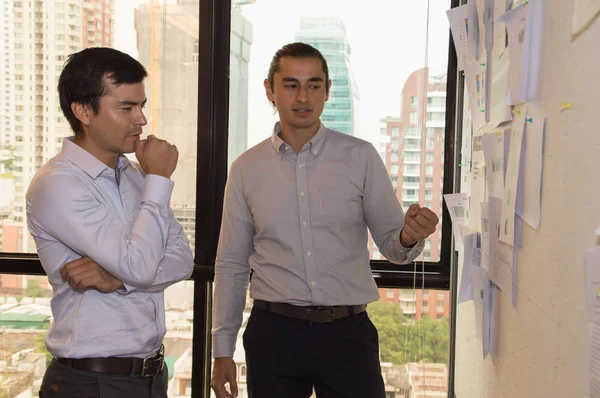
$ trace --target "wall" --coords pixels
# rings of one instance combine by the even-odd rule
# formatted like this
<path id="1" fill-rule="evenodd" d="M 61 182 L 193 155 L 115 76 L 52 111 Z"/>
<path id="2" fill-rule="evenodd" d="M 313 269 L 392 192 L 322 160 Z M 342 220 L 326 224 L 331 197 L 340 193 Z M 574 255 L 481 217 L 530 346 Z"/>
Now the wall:
<path id="1" fill-rule="evenodd" d="M 512 306 L 510 297 L 500 291 L 496 296 L 497 353 L 483 360 L 481 341 L 477 339 L 473 301 L 460 304 L 457 311 L 456 372 L 456 398 L 505 397 L 583 397 L 587 380 L 588 328 L 585 295 L 584 249 L 595 242 L 593 231 L 600 223 L 600 44 L 600 19 L 573 43 L 570 38 L 573 1 L 547 0 L 544 22 L 544 46 L 541 95 L 538 102 L 529 106 L 541 108 L 547 115 L 543 180 L 541 229 L 537 231 L 524 224 L 522 247 L 519 251 L 518 292 L 516 308 Z M 571 102 L 574 108 L 560 112 L 562 102 Z"/>

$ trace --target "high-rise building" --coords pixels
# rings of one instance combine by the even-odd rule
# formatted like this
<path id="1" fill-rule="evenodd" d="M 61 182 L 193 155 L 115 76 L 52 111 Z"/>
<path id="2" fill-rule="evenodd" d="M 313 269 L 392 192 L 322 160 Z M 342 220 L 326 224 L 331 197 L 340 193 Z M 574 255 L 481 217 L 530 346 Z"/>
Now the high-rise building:
<path id="1" fill-rule="evenodd" d="M 341 19 L 336 17 L 302 17 L 300 21 L 300 28 L 296 35 L 296 41 L 304 42 L 318 49 L 323 55 L 327 61 L 329 71 L 329 75 L 332 85 L 328 101 L 325 105 L 321 118 L 322 122 L 329 128 L 351 135 L 357 135 L 358 119 L 358 108 L 359 94 L 351 67 L 351 47 L 348 41 L 345 28 Z"/>
<path id="2" fill-rule="evenodd" d="M 149 75 L 145 85 L 148 98 L 149 122 L 146 131 L 177 144 L 179 152 L 179 164 L 172 178 L 175 183 L 171 204 L 175 215 L 182 225 L 190 241 L 194 242 L 195 228 L 197 137 L 199 14 L 198 0 L 179 0 L 173 4 L 153 5 L 147 2 L 135 10 L 135 25 L 137 36 L 138 60 L 148 69 Z M 233 6 L 231 11 L 230 64 L 229 148 L 229 164 L 247 148 L 248 126 L 248 66 L 252 41 L 252 25 L 242 14 L 240 7 Z"/>
<path id="3" fill-rule="evenodd" d="M 114 5 L 113 0 L 83 0 L 82 25 L 82 42 L 83 48 L 94 47 L 108 47 L 112 45 L 113 41 L 113 17 L 114 13 L 113 9 Z"/>
<path id="4" fill-rule="evenodd" d="M 383 158 L 399 201 L 405 212 L 412 203 L 417 203 L 434 211 L 441 219 L 442 209 L 444 143 L 445 118 L 446 76 L 430 76 L 427 67 L 412 73 L 406 81 L 402 93 L 401 117 L 385 117 L 381 122 L 381 135 L 385 136 L 386 148 Z M 419 319 L 426 314 L 434 319 L 449 315 L 449 293 L 444 291 L 417 291 L 415 295 L 410 291 L 391 291 L 387 289 L 379 289 L 382 300 L 400 303 L 405 315 Z M 440 227 L 426 240 L 423 252 L 416 261 L 438 261 L 440 254 L 441 228 Z M 371 238 L 370 247 L 372 258 L 380 260 L 381 256 Z"/>
<path id="5" fill-rule="evenodd" d="M 14 75 L 14 61 L 15 31 L 14 14 L 12 11 L 14 7 L 13 0 L 2 0 L 0 3 L 1 7 L 0 12 L 0 36 L 2 39 L 0 57 L 0 150 L 10 148 L 14 143 L 14 137 L 12 133 L 14 130 L 14 109 L 13 109 L 15 90 L 10 78 Z"/>
<path id="6" fill-rule="evenodd" d="M 62 114 L 56 89 L 63 65 L 68 55 L 81 50 L 84 44 L 84 37 L 93 38 L 94 43 L 110 44 L 112 32 L 111 27 L 111 0 L 57 0 L 51 1 L 19 0 L 0 0 L 0 18 L 3 49 L 0 58 L 0 148 L 9 148 L 13 159 L 4 174 L 10 173 L 14 180 L 14 192 L 12 200 L 11 228 L 19 229 L 15 235 L 19 240 L 3 246 L 17 247 L 19 251 L 30 252 L 35 250 L 34 241 L 28 238 L 25 223 L 25 196 L 29 183 L 38 169 L 60 150 L 63 137 L 72 135 L 71 129 Z M 83 28 L 84 21 L 88 22 L 87 15 L 82 8 L 82 3 L 86 9 L 102 10 L 100 19 L 91 21 Z M 3 240 L 7 239 L 8 234 L 3 233 Z"/>

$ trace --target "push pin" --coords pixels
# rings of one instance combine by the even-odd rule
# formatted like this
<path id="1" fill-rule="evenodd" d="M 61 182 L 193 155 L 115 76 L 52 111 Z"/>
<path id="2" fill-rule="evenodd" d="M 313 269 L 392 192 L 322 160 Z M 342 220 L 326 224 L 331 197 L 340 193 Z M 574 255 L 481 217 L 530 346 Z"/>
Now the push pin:
<path id="1" fill-rule="evenodd" d="M 569 102 L 565 103 L 562 103 L 560 104 L 561 108 L 561 110 L 571 109 L 572 108 L 572 104 Z"/>
<path id="2" fill-rule="evenodd" d="M 526 118 L 525 121 L 528 122 L 532 123 L 532 118 Z"/>
<path id="3" fill-rule="evenodd" d="M 520 109 L 515 109 L 511 112 L 513 112 L 513 114 L 518 114 L 522 113 L 520 111 Z"/>
<path id="4" fill-rule="evenodd" d="M 480 63 L 480 66 L 484 67 L 487 65 L 484 63 Z"/>

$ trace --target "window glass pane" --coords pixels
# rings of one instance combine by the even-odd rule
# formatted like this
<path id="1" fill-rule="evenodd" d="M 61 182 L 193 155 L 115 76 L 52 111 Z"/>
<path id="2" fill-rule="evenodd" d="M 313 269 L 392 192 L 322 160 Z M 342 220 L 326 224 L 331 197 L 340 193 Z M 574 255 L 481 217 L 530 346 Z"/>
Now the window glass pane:
<path id="1" fill-rule="evenodd" d="M 38 396 L 39 389 L 46 367 L 53 356 L 47 351 L 45 340 L 47 332 L 54 325 L 50 301 L 53 291 L 45 276 L 33 276 L 0 274 L 0 352 L 2 356 L 2 385 L 0 389 L 0 396 L 9 398 Z M 167 332 L 163 341 L 165 346 L 165 360 L 169 370 L 169 396 L 182 397 L 191 397 L 191 363 L 193 312 L 193 281 L 182 281 L 165 289 L 166 325 Z"/>
<path id="2" fill-rule="evenodd" d="M 367 309 L 369 316 L 378 330 L 382 368 L 387 396 L 391 397 L 426 396 L 447 396 L 448 374 L 449 304 L 439 298 L 435 291 L 425 299 L 421 290 L 399 289 L 380 289 L 380 301 L 370 304 Z"/>
<path id="3" fill-rule="evenodd" d="M 199 0 L 149 2 L 145 0 L 73 0 L 39 1 L 28 0 L 14 3 L 7 12 L 0 13 L 0 28 L 6 43 L 0 62 L 0 252 L 36 252 L 36 247 L 27 230 L 25 212 L 25 193 L 36 171 L 61 150 L 63 138 L 73 134 L 61 111 L 56 88 L 63 64 L 69 54 L 91 46 L 109 46 L 127 53 L 141 62 L 148 71 L 145 87 L 148 100 L 145 112 L 148 122 L 144 130 L 177 145 L 179 152 L 179 165 L 173 177 L 175 186 L 170 204 L 192 243 L 194 239 L 197 115 Z M 15 318 L 4 314 L 43 314 L 37 324 L 5 324 L 0 335 L 0 341 L 6 342 L 11 352 L 3 352 L 3 359 L 19 351 L 35 347 L 35 352 L 44 350 L 43 337 L 36 336 L 52 322 L 46 277 L 0 275 L 0 319 L 6 321 Z M 165 290 L 167 334 L 165 340 L 167 363 L 169 367 L 169 396 L 191 396 L 191 369 L 193 282 L 183 281 Z M 46 365 L 45 358 L 30 358 L 28 353 L 21 359 L 28 363 L 6 364 L 2 388 L 14 382 L 16 386 L 7 396 L 36 396 Z M 29 369 L 24 376 L 10 370 L 13 365 Z M 29 338 L 17 339 L 16 329 L 24 335 L 35 336 L 32 343 Z M 22 385 L 26 390 L 17 391 Z"/>
<path id="4" fill-rule="evenodd" d="M 265 96 L 264 82 L 272 56 L 282 45 L 295 41 L 304 41 L 318 48 L 328 61 L 332 87 L 321 120 L 328 127 L 369 141 L 377 148 L 390 174 L 398 176 L 397 197 L 405 210 L 414 201 L 423 206 L 430 204 L 441 220 L 442 184 L 434 187 L 431 198 L 415 197 L 408 200 L 402 196 L 404 177 L 414 177 L 419 180 L 408 184 L 424 189 L 426 176 L 442 181 L 448 41 L 447 18 L 445 12 L 451 4 L 445 0 L 432 0 L 427 14 L 427 2 L 378 1 L 376 7 L 367 2 L 326 1 L 310 0 L 301 4 L 306 14 L 290 15 L 288 10 L 299 5 L 298 0 L 262 0 L 258 2 L 236 0 L 232 9 L 229 126 L 229 164 L 246 149 L 269 137 L 278 116 Z M 430 238 L 432 242 L 431 261 L 439 261 L 441 238 L 441 224 Z M 371 239 L 369 245 L 372 259 L 376 249 Z M 378 60 L 376 71 L 372 67 L 374 58 Z M 377 15 L 365 20 L 364 15 Z"/>
<path id="5" fill-rule="evenodd" d="M 145 84 L 148 101 L 145 111 L 148 123 L 144 130 L 177 145 L 180 153 L 178 168 L 173 177 L 175 185 L 171 204 L 192 242 L 194 238 L 197 90 L 199 0 L 174 1 L 162 0 L 152 5 L 147 0 L 91 0 L 29 1 L 15 2 L 8 12 L 0 14 L 0 23 L 6 44 L 0 60 L 0 162 L 0 252 L 36 252 L 35 244 L 26 230 L 25 195 L 30 182 L 37 170 L 61 149 L 63 137 L 71 136 L 72 132 L 60 109 L 58 95 L 56 88 L 63 64 L 69 54 L 91 46 L 111 46 L 136 58 L 145 66 L 149 74 Z M 46 29 L 47 24 L 54 24 L 51 30 Z M 19 80 L 19 85 L 6 84 Z"/>

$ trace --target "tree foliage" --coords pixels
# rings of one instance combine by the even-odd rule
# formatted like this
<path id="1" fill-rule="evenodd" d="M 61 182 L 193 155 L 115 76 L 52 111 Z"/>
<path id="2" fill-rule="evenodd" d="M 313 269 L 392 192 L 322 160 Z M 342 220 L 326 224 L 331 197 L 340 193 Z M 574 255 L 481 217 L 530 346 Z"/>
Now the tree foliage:
<path id="1" fill-rule="evenodd" d="M 368 314 L 374 324 L 378 329 L 381 361 L 396 364 L 403 364 L 409 362 L 448 363 L 449 323 L 447 316 L 436 321 L 426 316 L 415 323 L 404 315 L 399 305 L 381 301 L 379 301 L 368 305 Z"/>

